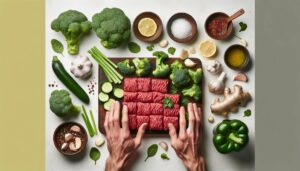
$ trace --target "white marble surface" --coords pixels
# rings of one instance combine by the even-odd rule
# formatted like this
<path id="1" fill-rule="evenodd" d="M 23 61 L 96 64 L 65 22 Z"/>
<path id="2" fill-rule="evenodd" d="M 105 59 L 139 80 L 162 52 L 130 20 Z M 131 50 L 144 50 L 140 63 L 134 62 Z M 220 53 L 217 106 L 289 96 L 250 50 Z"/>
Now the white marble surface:
<path id="1" fill-rule="evenodd" d="M 95 171 L 104 170 L 105 160 L 108 156 L 108 152 L 105 145 L 100 148 L 101 153 L 101 157 L 96 166 L 90 159 L 87 152 L 84 157 L 76 160 L 71 160 L 61 155 L 55 148 L 52 139 L 53 133 L 56 127 L 64 121 L 56 116 L 50 111 L 48 101 L 51 91 L 55 88 L 49 88 L 48 85 L 54 81 L 58 82 L 58 89 L 66 88 L 56 77 L 53 72 L 51 66 L 52 56 L 56 54 L 51 49 L 50 41 L 53 37 L 59 40 L 67 47 L 62 35 L 51 30 L 50 25 L 51 21 L 55 18 L 62 12 L 69 9 L 75 9 L 81 11 L 90 19 L 94 13 L 101 11 L 104 7 L 120 7 L 132 21 L 139 13 L 145 11 L 152 11 L 158 14 L 165 25 L 170 17 L 175 13 L 180 12 L 186 12 L 192 15 L 197 22 L 198 26 L 199 36 L 194 45 L 187 45 L 175 43 L 167 36 L 165 27 L 164 39 L 169 40 L 169 45 L 177 48 L 176 56 L 182 48 L 188 48 L 193 46 L 198 47 L 199 41 L 208 38 L 203 26 L 206 18 L 209 14 L 218 11 L 222 11 L 229 14 L 233 13 L 239 9 L 244 8 L 246 13 L 234 22 L 234 27 L 238 30 L 238 22 L 242 21 L 248 24 L 247 30 L 237 34 L 248 41 L 248 48 L 251 54 L 252 62 L 255 63 L 255 17 L 254 0 L 159 0 L 46 0 L 46 21 L 45 25 L 46 37 L 46 76 L 45 85 L 46 97 L 45 101 L 46 105 L 46 125 L 45 129 L 46 161 L 46 171 Z M 235 118 L 240 119 L 248 125 L 250 132 L 250 142 L 246 148 L 240 152 L 227 155 L 223 155 L 217 152 L 212 142 L 212 131 L 214 126 L 224 119 L 220 116 L 215 116 L 215 124 L 208 123 L 207 118 L 211 114 L 209 106 L 212 101 L 216 96 L 208 92 L 207 86 L 207 82 L 216 77 L 205 71 L 204 113 L 205 124 L 204 125 L 204 156 L 206 160 L 207 170 L 212 171 L 253 171 L 255 167 L 254 162 L 255 126 L 255 111 L 254 107 L 255 97 L 255 72 L 253 67 L 247 74 L 249 78 L 249 83 L 239 83 L 246 90 L 250 92 L 253 98 L 246 108 L 241 108 L 237 114 L 230 114 L 229 119 Z M 168 154 L 171 159 L 170 161 L 164 161 L 157 155 L 146 162 L 142 161 L 145 157 L 147 147 L 153 143 L 157 143 L 162 140 L 169 142 L 169 136 L 164 136 L 149 135 L 144 138 L 136 156 L 133 157 L 133 161 L 128 169 L 136 171 L 159 170 L 185 170 L 184 166 L 171 147 Z M 138 54 L 131 54 L 126 47 L 113 50 L 106 50 L 100 45 L 99 41 L 94 32 L 81 41 L 80 50 L 80 54 L 87 55 L 87 50 L 93 46 L 97 46 L 108 56 L 116 57 L 123 56 L 133 57 L 142 56 L 151 56 L 151 52 L 148 52 L 145 48 L 146 44 L 137 40 L 134 35 L 131 40 L 139 43 L 142 47 L 142 51 Z M 239 43 L 239 39 L 233 38 L 226 42 L 217 41 L 218 53 L 216 59 L 222 63 L 227 74 L 228 78 L 226 85 L 230 87 L 234 84 L 233 77 L 237 72 L 229 69 L 224 65 L 223 54 L 227 47 L 233 44 Z M 97 93 L 90 95 L 91 103 L 86 107 L 92 110 L 95 115 L 98 111 Z M 68 55 L 65 50 L 64 57 L 59 57 L 69 71 L 71 61 L 73 57 Z M 252 116 L 248 118 L 243 117 L 243 111 L 249 108 L 252 110 Z M 75 79 L 86 91 L 88 82 Z M 94 145 L 95 138 L 89 138 L 87 151 Z M 200 58 L 204 65 L 209 61 L 201 57 L 197 49 L 197 54 L 193 55 Z M 81 116 L 70 120 L 84 124 Z M 82 104 L 73 94 L 72 97 L 74 104 Z M 97 78 L 97 67 L 94 67 L 93 77 Z M 163 151 L 159 148 L 158 155 Z M 155 50 L 162 50 L 156 46 Z M 98 66 L 94 61 L 94 66 Z M 95 92 L 99 92 L 96 87 Z M 94 119 L 98 119 L 97 114 Z"/>

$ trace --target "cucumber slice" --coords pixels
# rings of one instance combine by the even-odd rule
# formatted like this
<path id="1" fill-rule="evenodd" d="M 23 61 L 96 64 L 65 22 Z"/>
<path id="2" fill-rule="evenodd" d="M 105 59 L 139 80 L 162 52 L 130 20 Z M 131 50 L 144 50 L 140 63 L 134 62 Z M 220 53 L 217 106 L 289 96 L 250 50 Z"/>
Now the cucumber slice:
<path id="1" fill-rule="evenodd" d="M 104 109 L 108 111 L 110 109 L 110 105 L 114 102 L 116 101 L 113 99 L 109 99 L 108 101 L 104 103 Z"/>
<path id="2" fill-rule="evenodd" d="M 124 94 L 124 93 L 123 89 L 117 88 L 116 87 L 113 91 L 113 93 L 115 97 L 120 99 L 123 98 Z"/>
<path id="3" fill-rule="evenodd" d="M 104 82 L 101 87 L 101 88 L 103 92 L 108 94 L 109 93 L 113 90 L 113 87 L 111 83 L 109 82 Z"/>
<path id="4" fill-rule="evenodd" d="M 109 98 L 108 94 L 101 92 L 100 92 L 98 96 L 99 100 L 102 102 L 106 102 L 110 99 Z"/>

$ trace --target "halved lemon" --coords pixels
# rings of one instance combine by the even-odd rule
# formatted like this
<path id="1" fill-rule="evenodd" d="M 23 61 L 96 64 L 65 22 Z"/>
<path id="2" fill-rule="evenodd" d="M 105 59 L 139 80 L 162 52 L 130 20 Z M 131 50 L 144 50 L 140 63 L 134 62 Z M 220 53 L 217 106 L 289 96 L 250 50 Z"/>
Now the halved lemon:
<path id="1" fill-rule="evenodd" d="M 217 50 L 216 45 L 212 40 L 205 40 L 201 42 L 200 43 L 199 48 L 200 52 L 203 57 L 209 58 L 214 56 Z"/>
<path id="2" fill-rule="evenodd" d="M 141 34 L 146 37 L 150 37 L 154 35 L 156 33 L 157 29 L 157 25 L 155 21 L 151 18 L 144 18 L 140 20 L 138 24 L 138 29 Z"/>

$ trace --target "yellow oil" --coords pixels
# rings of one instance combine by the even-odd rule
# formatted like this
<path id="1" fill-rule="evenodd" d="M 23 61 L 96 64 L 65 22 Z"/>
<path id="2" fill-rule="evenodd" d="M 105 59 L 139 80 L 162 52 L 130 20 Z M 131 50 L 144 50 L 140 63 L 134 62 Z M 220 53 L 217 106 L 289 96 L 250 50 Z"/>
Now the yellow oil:
<path id="1" fill-rule="evenodd" d="M 229 65 L 236 68 L 240 67 L 245 63 L 246 57 L 246 56 L 243 50 L 239 48 L 233 48 L 233 49 L 229 51 L 227 58 L 227 61 Z"/>

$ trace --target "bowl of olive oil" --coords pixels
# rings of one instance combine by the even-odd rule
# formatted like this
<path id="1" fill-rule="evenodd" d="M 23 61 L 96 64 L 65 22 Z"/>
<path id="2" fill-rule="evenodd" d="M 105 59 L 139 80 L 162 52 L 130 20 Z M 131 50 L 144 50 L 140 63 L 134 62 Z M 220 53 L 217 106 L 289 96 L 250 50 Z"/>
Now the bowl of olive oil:
<path id="1" fill-rule="evenodd" d="M 224 60 L 227 66 L 232 69 L 235 70 L 243 70 L 247 68 L 250 60 L 250 56 L 249 52 L 246 47 L 243 46 L 238 44 L 237 44 L 230 46 L 226 51 L 224 56 Z"/>

